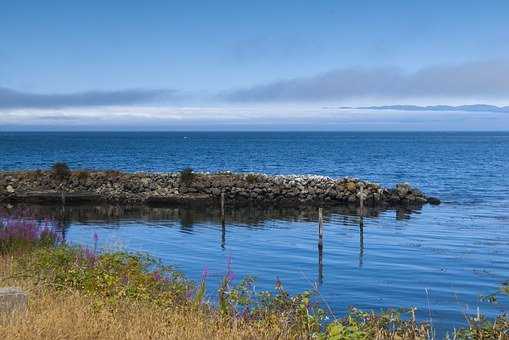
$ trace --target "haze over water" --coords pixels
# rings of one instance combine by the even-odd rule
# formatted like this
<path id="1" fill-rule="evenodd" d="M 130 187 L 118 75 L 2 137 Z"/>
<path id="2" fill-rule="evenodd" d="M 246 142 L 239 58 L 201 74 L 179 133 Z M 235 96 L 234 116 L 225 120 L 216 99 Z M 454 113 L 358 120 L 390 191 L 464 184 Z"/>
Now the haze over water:
<path id="1" fill-rule="evenodd" d="M 117 248 L 147 252 L 185 272 L 191 278 L 198 279 L 206 266 L 211 274 L 209 294 L 215 294 L 213 289 L 226 269 L 226 263 L 230 257 L 238 281 L 244 274 L 257 276 L 257 289 L 272 289 L 277 277 L 292 293 L 318 287 L 321 302 L 325 302 L 335 314 L 341 314 L 351 305 L 367 309 L 417 306 L 420 318 L 433 320 L 434 326 L 443 329 L 464 324 L 464 313 L 474 313 L 479 305 L 481 312 L 493 316 L 508 306 L 507 298 L 500 299 L 498 305 L 481 302 L 479 296 L 495 293 L 509 278 L 509 189 L 509 133 L 446 133 L 279 132 L 269 133 L 228 133 L 222 132 L 184 133 L 0 133 L 0 170 L 19 170 L 47 168 L 56 161 L 65 161 L 74 169 L 114 169 L 126 171 L 178 171 L 188 166 L 198 171 L 223 171 L 260 172 L 272 174 L 316 174 L 334 177 L 353 176 L 391 186 L 399 182 L 409 182 L 443 201 L 440 206 L 426 206 L 416 211 L 393 210 L 369 211 L 363 232 L 359 229 L 356 209 L 333 208 L 325 211 L 325 234 L 322 258 L 323 266 L 319 266 L 316 212 L 312 209 L 228 209 L 226 230 L 222 232 L 217 209 L 138 208 L 134 209 L 95 207 L 67 208 L 63 213 L 60 207 L 32 207 L 40 214 L 65 217 L 67 241 L 93 246 L 93 233 L 99 234 L 99 246 L 106 249 Z"/>

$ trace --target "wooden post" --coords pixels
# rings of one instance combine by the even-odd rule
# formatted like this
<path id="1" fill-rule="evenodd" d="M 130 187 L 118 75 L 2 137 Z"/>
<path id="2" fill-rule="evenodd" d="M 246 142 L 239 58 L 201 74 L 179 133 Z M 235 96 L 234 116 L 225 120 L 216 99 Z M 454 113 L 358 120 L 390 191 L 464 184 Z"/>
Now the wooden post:
<path id="1" fill-rule="evenodd" d="M 319 235 L 318 246 L 319 248 L 323 247 L 323 215 L 322 208 L 319 208 L 318 212 L 319 216 Z"/>
<path id="2" fill-rule="evenodd" d="M 361 183 L 358 195 L 360 203 L 360 209 L 359 213 L 360 219 L 359 223 L 361 227 L 363 227 L 363 223 L 364 205 L 364 200 L 366 199 L 367 195 L 364 191 L 364 187 Z"/>
<path id="3" fill-rule="evenodd" d="M 318 215 L 319 224 L 318 226 L 319 230 L 318 251 L 318 283 L 321 285 L 323 281 L 323 213 L 322 208 L 318 208 Z"/>
<path id="4" fill-rule="evenodd" d="M 225 223 L 225 194 L 223 193 L 221 193 L 221 222 L 223 226 Z"/>
<path id="5" fill-rule="evenodd" d="M 63 190 L 61 193 L 61 199 L 62 205 L 65 205 L 66 201 L 65 193 Z"/>
<path id="6" fill-rule="evenodd" d="M 362 267 L 363 263 L 364 247 L 364 225 L 363 221 L 364 209 L 364 201 L 367 197 L 367 195 L 365 191 L 364 190 L 364 185 L 362 184 L 361 183 L 358 195 L 359 199 L 360 206 L 359 215 L 359 230 L 360 234 L 359 236 L 360 240 L 359 251 L 359 267 Z"/>
<path id="7" fill-rule="evenodd" d="M 221 199 L 220 204 L 221 208 L 221 248 L 224 249 L 225 247 L 225 197 L 224 193 L 221 193 Z"/>

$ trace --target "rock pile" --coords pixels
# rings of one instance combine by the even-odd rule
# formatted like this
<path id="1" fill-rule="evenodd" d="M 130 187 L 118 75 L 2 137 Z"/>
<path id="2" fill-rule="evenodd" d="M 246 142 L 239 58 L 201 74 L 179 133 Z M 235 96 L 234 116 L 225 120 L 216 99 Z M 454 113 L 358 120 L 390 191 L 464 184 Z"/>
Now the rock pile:
<path id="1" fill-rule="evenodd" d="M 185 177 L 180 173 L 121 173 L 116 171 L 98 172 L 73 172 L 65 178 L 57 178 L 51 172 L 37 171 L 33 172 L 0 172 L 0 201 L 40 201 L 63 200 L 68 202 L 85 200 L 118 203 L 180 203 L 217 201 L 222 193 L 229 202 L 237 203 L 300 204 L 358 204 L 360 191 L 366 196 L 365 205 L 382 206 L 435 204 L 441 203 L 438 199 L 424 195 L 421 191 L 407 184 L 399 184 L 394 188 L 384 188 L 377 184 L 349 177 L 338 179 L 320 176 L 304 175 L 273 176 L 261 174 L 225 173 L 186 173 Z"/>

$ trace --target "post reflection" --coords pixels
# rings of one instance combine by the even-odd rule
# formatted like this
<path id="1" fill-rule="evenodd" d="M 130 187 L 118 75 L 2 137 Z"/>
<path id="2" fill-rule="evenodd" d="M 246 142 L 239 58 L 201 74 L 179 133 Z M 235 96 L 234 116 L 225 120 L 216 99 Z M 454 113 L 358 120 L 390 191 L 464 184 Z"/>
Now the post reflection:
<path id="1" fill-rule="evenodd" d="M 364 227 L 363 223 L 360 223 L 359 228 L 359 268 L 362 268 L 363 264 L 364 250 Z"/>
<path id="2" fill-rule="evenodd" d="M 221 249 L 223 249 L 224 251 L 225 247 L 226 231 L 225 222 L 226 221 L 222 220 L 221 227 L 221 244 L 220 242 Z"/>
<path id="3" fill-rule="evenodd" d="M 323 244 L 318 243 L 318 284 L 321 286 L 323 283 Z"/>

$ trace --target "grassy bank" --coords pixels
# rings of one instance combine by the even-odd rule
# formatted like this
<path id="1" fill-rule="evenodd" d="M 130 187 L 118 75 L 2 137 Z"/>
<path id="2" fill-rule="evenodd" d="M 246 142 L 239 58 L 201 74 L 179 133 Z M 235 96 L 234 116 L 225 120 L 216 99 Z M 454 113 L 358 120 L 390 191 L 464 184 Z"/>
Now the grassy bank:
<path id="1" fill-rule="evenodd" d="M 167 338 L 190 339 L 271 339 L 275 338 L 358 339 L 428 339 L 433 333 L 428 324 L 415 321 L 411 312 L 402 316 L 395 311 L 377 314 L 353 310 L 345 317 L 335 320 L 326 320 L 326 314 L 315 302 L 312 291 L 292 296 L 285 291 L 281 282 L 276 282 L 272 292 L 254 292 L 252 278 L 236 280 L 230 267 L 226 269 L 218 291 L 207 291 L 207 271 L 199 282 L 191 282 L 180 273 L 144 255 L 117 252 L 101 253 L 91 249 L 69 246 L 62 243 L 49 225 L 13 218 L 2 220 L 0 227 L 0 286 L 17 286 L 29 293 L 29 302 L 27 311 L 0 315 L 0 339 L 32 339 L 36 338 L 67 339 L 154 339 Z M 506 339 L 509 326 L 507 319 L 502 317 L 496 322 L 472 322 L 471 327 L 457 332 L 454 336 L 459 339 Z"/>

